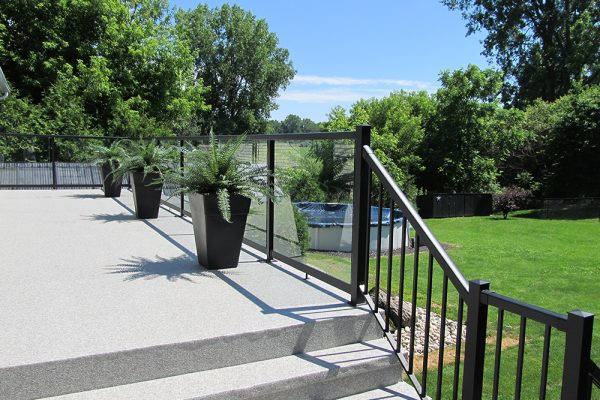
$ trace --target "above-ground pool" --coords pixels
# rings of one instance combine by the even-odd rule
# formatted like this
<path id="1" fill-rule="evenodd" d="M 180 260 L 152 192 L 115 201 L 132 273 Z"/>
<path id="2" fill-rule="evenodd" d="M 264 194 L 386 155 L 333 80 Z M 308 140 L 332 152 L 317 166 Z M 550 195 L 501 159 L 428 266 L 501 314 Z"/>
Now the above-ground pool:
<path id="1" fill-rule="evenodd" d="M 313 250 L 343 252 L 350 252 L 352 248 L 352 204 L 301 202 L 295 204 L 299 211 L 306 217 L 309 228 L 310 243 L 309 248 Z M 382 250 L 389 249 L 390 213 L 390 208 L 382 208 L 382 223 L 381 246 Z M 372 206 L 370 220 L 370 250 L 376 250 L 377 241 L 378 207 Z M 393 249 L 399 249 L 401 244 L 401 220 L 403 216 L 402 212 L 394 209 L 393 216 L 394 225 L 393 236 Z M 405 243 L 409 244 L 408 234 Z"/>

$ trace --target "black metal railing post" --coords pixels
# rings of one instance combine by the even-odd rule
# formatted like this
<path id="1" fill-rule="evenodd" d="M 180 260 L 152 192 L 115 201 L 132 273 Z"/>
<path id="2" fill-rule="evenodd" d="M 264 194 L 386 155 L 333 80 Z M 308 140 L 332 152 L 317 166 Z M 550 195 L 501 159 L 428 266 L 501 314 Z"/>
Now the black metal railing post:
<path id="1" fill-rule="evenodd" d="M 181 176 L 183 176 L 184 172 L 183 173 L 184 163 L 184 140 L 180 140 L 180 158 L 179 163 Z M 184 194 L 182 191 L 180 194 L 180 217 L 183 217 L 185 214 L 184 208 L 185 204 Z"/>
<path id="2" fill-rule="evenodd" d="M 466 320 L 467 328 L 465 346 L 462 398 L 464 400 L 480 400 L 482 395 L 484 363 L 485 357 L 485 345 L 487 324 L 488 308 L 487 304 L 482 302 L 482 291 L 489 290 L 489 282 L 478 280 L 473 280 L 469 282 L 469 292 L 466 301 L 468 306 L 467 321 Z"/>
<path id="3" fill-rule="evenodd" d="M 52 181 L 53 189 L 56 190 L 58 185 L 57 184 L 57 180 L 56 159 L 56 145 L 55 138 L 51 137 L 49 142 L 51 158 L 52 172 Z"/>
<path id="4" fill-rule="evenodd" d="M 589 390 L 589 376 L 591 345 L 592 341 L 594 314 L 578 310 L 567 313 L 567 322 L 565 352 L 563 372 L 561 399 L 565 400 L 570 399 L 588 399 L 592 396 Z"/>
<path id="5" fill-rule="evenodd" d="M 369 255 L 369 243 L 367 243 L 369 226 L 370 214 L 369 191 L 367 186 L 369 182 L 369 166 L 362 156 L 363 146 L 370 145 L 371 131 L 371 126 L 365 125 L 360 125 L 356 127 L 356 136 L 354 154 L 354 176 L 353 199 L 352 255 L 351 262 L 351 304 L 356 304 L 362 301 L 362 293 L 359 286 L 365 283 L 365 273 Z"/>
<path id="6" fill-rule="evenodd" d="M 274 239 L 274 204 L 272 199 L 267 199 L 266 204 L 266 257 L 267 261 L 271 261 L 273 259 Z M 270 192 L 274 194 L 274 183 L 275 161 L 275 140 L 267 140 L 267 168 L 268 172 L 267 181 Z"/>

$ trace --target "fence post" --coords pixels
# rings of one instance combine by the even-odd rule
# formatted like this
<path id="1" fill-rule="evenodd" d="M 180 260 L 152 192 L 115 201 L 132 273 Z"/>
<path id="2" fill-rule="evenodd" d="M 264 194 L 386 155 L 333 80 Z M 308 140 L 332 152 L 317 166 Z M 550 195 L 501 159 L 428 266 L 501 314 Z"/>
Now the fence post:
<path id="1" fill-rule="evenodd" d="M 274 204 L 272 199 L 267 199 L 266 204 L 266 260 L 270 262 L 273 258 L 274 240 Z M 267 140 L 267 168 L 268 172 L 267 181 L 270 192 L 274 194 L 274 182 L 275 160 L 275 140 Z"/>
<path id="2" fill-rule="evenodd" d="M 591 395 L 589 391 L 589 375 L 590 357 L 592 338 L 594 314 L 576 310 L 568 313 L 567 318 L 567 326 L 561 397 L 562 400 L 573 399 L 589 399 Z"/>
<path id="3" fill-rule="evenodd" d="M 466 323 L 467 327 L 465 345 L 462 397 L 463 400 L 480 400 L 482 395 L 483 377 L 485 354 L 485 345 L 487 325 L 488 306 L 481 301 L 482 291 L 489 289 L 489 282 L 478 280 L 469 281 L 469 291 L 467 299 L 468 308 L 467 319 Z"/>
<path id="4" fill-rule="evenodd" d="M 183 150 L 184 146 L 184 140 L 180 140 L 180 164 L 180 172 L 182 177 L 184 173 L 183 171 L 184 165 L 184 154 Z M 185 214 L 184 209 L 185 203 L 184 196 L 185 196 L 183 192 L 181 192 L 180 195 L 180 217 L 183 217 Z"/>
<path id="5" fill-rule="evenodd" d="M 49 146 L 50 145 L 51 160 L 52 170 L 52 175 L 53 189 L 57 190 L 57 180 L 56 159 L 56 146 L 55 139 L 52 135 L 50 138 Z"/>
<path id="6" fill-rule="evenodd" d="M 356 127 L 356 134 L 354 154 L 354 175 L 353 198 L 353 216 L 351 272 L 351 298 L 350 303 L 354 305 L 362 301 L 363 295 L 360 289 L 360 285 L 365 283 L 365 274 L 369 253 L 369 243 L 367 243 L 367 238 L 369 227 L 370 212 L 369 201 L 369 192 L 368 188 L 370 171 L 368 165 L 364 159 L 362 154 L 364 145 L 370 145 L 371 130 L 371 126 L 367 125 L 360 125 Z"/>

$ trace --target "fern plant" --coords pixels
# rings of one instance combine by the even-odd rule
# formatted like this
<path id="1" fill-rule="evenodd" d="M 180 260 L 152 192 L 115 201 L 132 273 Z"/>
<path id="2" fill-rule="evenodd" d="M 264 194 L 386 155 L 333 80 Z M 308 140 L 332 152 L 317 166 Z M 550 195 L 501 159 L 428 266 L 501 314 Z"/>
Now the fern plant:
<path id="1" fill-rule="evenodd" d="M 123 147 L 122 141 L 119 140 L 112 142 L 110 146 L 106 146 L 98 144 L 95 144 L 90 147 L 90 155 L 89 162 L 98 165 L 109 164 L 112 170 L 116 169 L 123 158 L 125 154 L 125 150 Z"/>
<path id="2" fill-rule="evenodd" d="M 171 146 L 164 146 L 160 145 L 154 140 L 145 141 L 141 140 L 136 141 L 128 140 L 123 140 L 124 146 L 124 150 L 122 155 L 118 160 L 118 166 L 113 174 L 115 180 L 120 180 L 128 172 L 143 172 L 144 176 L 151 173 L 156 173 L 158 176 L 154 183 L 159 183 L 163 181 L 166 174 L 173 169 L 177 154 L 177 149 Z"/>
<path id="3" fill-rule="evenodd" d="M 245 141 L 245 136 L 241 136 L 235 140 L 229 141 L 220 146 L 214 134 L 211 133 L 207 148 L 196 148 L 186 152 L 186 166 L 178 173 L 169 173 L 167 180 L 179 186 L 178 193 L 216 194 L 219 210 L 222 216 L 227 222 L 231 222 L 230 199 L 232 195 L 239 195 L 260 201 L 266 198 L 273 199 L 273 193 L 266 181 L 270 174 L 265 166 L 255 166 L 242 162 L 237 158 L 237 154 Z"/>

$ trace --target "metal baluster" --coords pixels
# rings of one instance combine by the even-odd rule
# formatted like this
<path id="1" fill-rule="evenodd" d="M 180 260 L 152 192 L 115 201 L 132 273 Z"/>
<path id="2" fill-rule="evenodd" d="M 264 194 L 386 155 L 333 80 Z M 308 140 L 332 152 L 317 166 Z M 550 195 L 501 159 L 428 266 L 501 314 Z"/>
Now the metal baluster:
<path id="1" fill-rule="evenodd" d="M 498 308 L 498 316 L 496 338 L 495 358 L 494 365 L 493 381 L 492 398 L 494 400 L 498 400 L 498 391 L 500 375 L 501 353 L 501 346 L 502 342 L 503 330 L 504 310 Z"/>
<path id="2" fill-rule="evenodd" d="M 444 358 L 446 318 L 447 308 L 448 277 L 444 272 L 443 282 L 442 299 L 441 321 L 440 332 L 438 359 L 438 372 L 437 381 L 436 398 L 441 399 L 442 389 L 443 365 Z"/>
<path id="3" fill-rule="evenodd" d="M 551 326 L 546 324 L 544 335 L 544 343 L 542 357 L 542 365 L 540 387 L 540 400 L 545 400 L 546 396 L 546 391 L 548 372 L 548 362 L 550 346 L 551 332 Z"/>
<path id="4" fill-rule="evenodd" d="M 417 288 L 418 290 L 418 273 L 419 255 L 420 239 L 419 235 L 416 235 L 415 240 L 414 260 L 412 293 L 411 322 L 410 343 L 409 352 L 410 360 L 409 365 L 409 369 L 408 373 L 413 374 L 414 348 L 415 336 L 416 314 Z"/>
<path id="5" fill-rule="evenodd" d="M 56 145 L 55 138 L 51 136 L 50 142 L 51 156 L 52 178 L 52 185 L 53 189 L 57 189 L 57 176 L 56 155 Z"/>
<path id="6" fill-rule="evenodd" d="M 368 194 L 366 198 L 368 203 L 367 210 L 368 208 L 368 214 L 367 227 L 365 233 L 366 258 L 365 269 L 364 285 L 364 289 L 363 293 L 368 296 L 369 286 L 369 274 L 370 242 L 371 220 L 371 190 L 372 172 L 370 169 L 367 177 L 367 181 L 366 185 Z"/>
<path id="7" fill-rule="evenodd" d="M 458 391 L 460 368 L 461 355 L 462 339 L 462 331 L 464 304 L 462 297 L 461 298 L 459 294 L 458 313 L 457 321 L 456 344 L 455 363 L 453 385 L 453 391 L 452 400 L 458 400 Z"/>
<path id="8" fill-rule="evenodd" d="M 430 318 L 431 311 L 432 284 L 433 276 L 433 254 L 429 252 L 428 267 L 428 276 L 427 280 L 426 301 L 426 311 L 425 334 L 424 348 L 423 359 L 422 377 L 421 388 L 422 386 L 421 396 L 425 396 L 426 394 L 428 367 L 429 340 L 431 317 Z"/>
<path id="9" fill-rule="evenodd" d="M 391 311 L 391 291 L 393 252 L 393 244 L 394 216 L 394 202 L 392 199 L 390 202 L 390 213 L 389 217 L 390 223 L 389 227 L 388 248 L 388 260 L 387 281 L 386 294 L 387 292 L 386 303 L 385 326 L 385 331 L 389 332 L 389 319 Z"/>
<path id="10" fill-rule="evenodd" d="M 375 308 L 374 312 L 377 313 L 378 311 L 379 300 L 380 284 L 380 275 L 381 253 L 382 220 L 383 198 L 383 186 L 380 182 L 379 189 L 378 219 L 377 231 L 376 258 L 376 266 L 375 289 Z"/>
<path id="11" fill-rule="evenodd" d="M 523 369 L 523 363 L 525 342 L 526 322 L 526 317 L 521 317 L 519 340 L 518 354 L 517 365 L 516 377 L 515 388 L 515 400 L 520 400 L 521 396 L 522 379 Z"/>
<path id="12" fill-rule="evenodd" d="M 400 323 L 402 323 L 404 290 L 405 266 L 405 261 L 406 249 L 405 245 L 407 225 L 407 220 L 404 216 L 402 219 L 401 243 L 400 266 L 399 291 L 399 315 Z M 400 353 L 401 349 L 401 330 L 402 326 L 399 326 L 397 333 L 397 341 L 396 352 Z"/>

